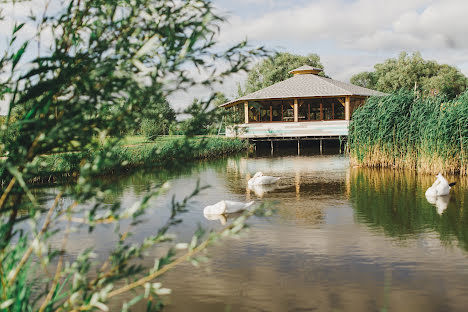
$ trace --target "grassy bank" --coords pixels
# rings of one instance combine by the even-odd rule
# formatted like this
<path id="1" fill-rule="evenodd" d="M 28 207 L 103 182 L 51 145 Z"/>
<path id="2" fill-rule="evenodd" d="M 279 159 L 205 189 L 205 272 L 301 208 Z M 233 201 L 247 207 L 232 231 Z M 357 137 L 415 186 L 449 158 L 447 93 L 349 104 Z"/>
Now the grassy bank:
<path id="1" fill-rule="evenodd" d="M 435 173 L 439 172 L 468 175 L 468 91 L 454 100 L 448 101 L 438 97 L 417 98 L 410 92 L 401 91 L 386 97 L 370 98 L 365 105 L 354 112 L 353 119 L 350 124 L 349 143 L 351 162 L 354 164 L 371 167 L 383 167 L 413 169 L 425 173 Z"/>
<path id="2" fill-rule="evenodd" d="M 111 152 L 104 153 L 100 150 L 57 154 L 40 156 L 40 160 L 42 169 L 40 173 L 30 172 L 30 178 L 37 182 L 62 177 L 72 176 L 79 172 L 83 159 L 99 159 L 101 171 L 96 174 L 105 174 L 121 170 L 127 170 L 132 168 L 145 167 L 156 167 L 161 166 L 168 167 L 181 165 L 190 161 L 201 159 L 209 159 L 237 153 L 247 149 L 249 145 L 248 141 L 237 139 L 233 139 L 222 137 L 197 137 L 193 138 L 175 137 L 164 137 L 153 142 L 146 142 L 144 139 L 130 138 L 131 145 L 124 145 L 125 143 L 114 147 Z"/>

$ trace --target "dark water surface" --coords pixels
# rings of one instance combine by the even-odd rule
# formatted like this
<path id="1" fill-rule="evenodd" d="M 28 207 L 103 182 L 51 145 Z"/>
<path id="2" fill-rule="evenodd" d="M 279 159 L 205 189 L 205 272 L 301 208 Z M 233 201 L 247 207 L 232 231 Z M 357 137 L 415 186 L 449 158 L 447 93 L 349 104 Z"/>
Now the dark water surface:
<path id="1" fill-rule="evenodd" d="M 165 311 L 460 311 L 467 311 L 468 305 L 468 178 L 449 177 L 457 182 L 449 198 L 430 204 L 424 196 L 425 189 L 431 185 L 434 178 L 401 171 L 363 169 L 349 167 L 347 158 L 339 155 L 313 156 L 237 157 L 200 164 L 170 179 L 171 189 L 153 201 L 144 223 L 134 228 L 134 241 L 153 234 L 169 214 L 170 201 L 174 193 L 179 200 L 191 192 L 197 181 L 211 186 L 189 203 L 189 211 L 183 215 L 184 222 L 173 229 L 180 241 L 187 241 L 200 224 L 209 229 L 221 229 L 221 222 L 203 219 L 203 207 L 223 199 L 246 201 L 277 201 L 278 214 L 268 219 L 252 219 L 250 230 L 237 239 L 229 238 L 209 248 L 207 255 L 210 260 L 196 268 L 186 262 L 164 276 L 163 285 L 173 291 Z M 109 198 L 109 203 L 121 198 L 125 205 L 130 205 L 157 183 L 160 173 L 156 172 L 136 172 L 129 176 L 114 178 L 115 194 Z M 111 227 L 101 226 L 90 237 L 85 231 L 75 234 L 69 244 L 70 254 L 76 254 L 86 245 L 94 245 L 99 253 L 105 254 L 116 240 Z M 247 180 L 257 171 L 282 178 L 276 189 L 247 189 Z M 150 267 L 159 251 L 155 250 L 144 261 Z"/>

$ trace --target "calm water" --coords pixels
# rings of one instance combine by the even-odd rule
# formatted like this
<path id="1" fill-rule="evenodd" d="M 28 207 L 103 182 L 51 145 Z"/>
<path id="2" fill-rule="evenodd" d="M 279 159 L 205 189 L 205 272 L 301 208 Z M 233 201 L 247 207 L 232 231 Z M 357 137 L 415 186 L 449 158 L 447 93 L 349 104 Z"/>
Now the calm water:
<path id="1" fill-rule="evenodd" d="M 448 178 L 458 182 L 449 199 L 430 204 L 424 196 L 424 191 L 433 181 L 433 177 L 403 172 L 349 168 L 348 159 L 339 155 L 314 156 L 239 157 L 199 164 L 170 179 L 171 189 L 153 201 L 144 223 L 133 228 L 135 241 L 153 233 L 168 215 L 173 193 L 178 200 L 191 192 L 199 178 L 202 185 L 212 185 L 189 203 L 189 211 L 183 215 L 184 222 L 173 230 L 181 241 L 187 241 L 200 224 L 209 229 L 222 228 L 220 221 L 208 221 L 202 216 L 203 207 L 223 199 L 246 201 L 276 201 L 278 210 L 274 217 L 267 219 L 251 219 L 250 230 L 239 239 L 229 238 L 209 248 L 207 255 L 210 260 L 197 268 L 187 263 L 166 274 L 161 282 L 173 291 L 165 311 L 447 311 L 467 311 L 468 300 L 468 179 Z M 161 172 L 136 172 L 130 176 L 116 177 L 109 182 L 115 184 L 115 193 L 109 197 L 109 204 L 121 198 L 125 205 L 130 205 L 158 183 Z M 85 232 L 74 235 L 68 247 L 71 257 L 87 246 L 94 246 L 104 256 L 115 239 L 111 226 L 101 226 L 90 236 Z M 247 189 L 247 180 L 257 171 L 282 178 L 276 189 Z M 147 258 L 145 264 L 151 267 L 160 250 L 155 250 Z M 50 189 L 48 197 L 56 190 Z"/>

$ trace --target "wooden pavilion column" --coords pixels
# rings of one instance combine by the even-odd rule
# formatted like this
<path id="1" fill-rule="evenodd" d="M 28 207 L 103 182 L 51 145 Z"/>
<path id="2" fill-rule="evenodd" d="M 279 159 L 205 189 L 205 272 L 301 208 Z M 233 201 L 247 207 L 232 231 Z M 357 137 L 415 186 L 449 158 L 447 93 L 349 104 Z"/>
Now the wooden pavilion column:
<path id="1" fill-rule="evenodd" d="M 294 100 L 294 122 L 298 122 L 298 101 L 296 97 Z"/>
<path id="2" fill-rule="evenodd" d="M 245 120 L 245 124 L 248 124 L 249 122 L 249 110 L 248 101 L 245 101 L 244 104 L 244 110 Z"/>
<path id="3" fill-rule="evenodd" d="M 345 120 L 349 121 L 351 116 L 350 115 L 350 96 L 346 96 L 345 99 Z"/>

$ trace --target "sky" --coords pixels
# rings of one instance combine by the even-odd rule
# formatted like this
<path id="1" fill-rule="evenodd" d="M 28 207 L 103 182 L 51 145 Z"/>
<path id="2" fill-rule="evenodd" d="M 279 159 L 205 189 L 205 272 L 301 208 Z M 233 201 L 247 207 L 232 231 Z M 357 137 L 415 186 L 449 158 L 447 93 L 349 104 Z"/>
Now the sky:
<path id="1" fill-rule="evenodd" d="M 227 19 L 227 23 L 222 26 L 219 39 L 221 44 L 227 46 L 247 38 L 251 45 L 256 46 L 261 45 L 270 50 L 304 55 L 315 53 L 319 55 L 324 66 L 326 74 L 335 79 L 348 82 L 352 75 L 364 71 L 372 71 L 374 65 L 392 57 L 397 57 L 402 50 L 410 53 L 419 51 L 424 58 L 455 66 L 468 76 L 468 41 L 465 34 L 468 29 L 468 0 L 284 0 L 213 0 L 214 4 Z M 216 86 L 217 91 L 223 92 L 230 98 L 235 97 L 237 93 L 237 83 L 244 83 L 246 75 L 237 75 L 220 86 Z M 170 101 L 176 107 L 183 107 L 194 95 L 203 96 L 205 91 L 200 88 L 189 94 L 176 94 Z"/>
<path id="2" fill-rule="evenodd" d="M 218 38 L 220 47 L 228 47 L 246 38 L 252 46 L 263 46 L 271 51 L 286 52 L 304 55 L 315 53 L 319 55 L 327 75 L 337 80 L 348 81 L 352 75 L 364 71 L 371 71 L 376 63 L 380 63 L 391 57 L 397 57 L 401 51 L 413 52 L 419 51 L 424 58 L 455 66 L 468 76 L 468 41 L 465 33 L 468 28 L 468 0 L 277 0 L 212 0 L 214 4 L 227 21 L 222 27 Z M 179 111 L 190 104 L 195 97 L 205 97 L 214 91 L 221 91 L 231 98 L 236 96 L 238 83 L 243 84 L 247 74 L 241 74 L 228 79 L 221 85 L 214 86 L 211 90 L 197 86 L 187 92 L 179 92 L 170 97 L 168 102 Z M 6 32 L 13 19 L 17 19 L 32 11 L 38 15 L 45 0 L 35 0 L 13 8 L 4 4 L 0 5 L 6 12 L 7 20 L 0 25 L 0 36 Z M 0 108 L 3 113 L 6 109 L 4 104 Z"/>

